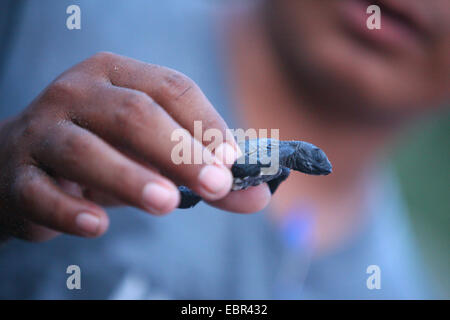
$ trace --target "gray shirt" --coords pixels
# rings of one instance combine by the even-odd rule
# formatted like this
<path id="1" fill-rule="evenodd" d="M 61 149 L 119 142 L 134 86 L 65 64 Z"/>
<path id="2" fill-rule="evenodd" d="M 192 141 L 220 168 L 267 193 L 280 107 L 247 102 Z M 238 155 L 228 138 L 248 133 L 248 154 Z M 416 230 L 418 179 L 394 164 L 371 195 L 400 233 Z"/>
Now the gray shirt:
<path id="1" fill-rule="evenodd" d="M 423 281 L 422 270 L 417 262 L 404 209 L 393 177 L 380 170 L 368 179 L 366 205 L 361 214 L 367 218 L 365 227 L 337 252 L 312 262 L 309 238 L 313 220 L 313 204 L 301 202 L 293 209 L 292 218 L 285 226 L 276 226 L 269 221 L 267 212 L 245 215 L 230 214 L 202 204 L 192 210 L 179 210 L 164 218 L 156 218 L 132 208 L 110 209 L 111 226 L 106 235 L 95 240 L 64 236 L 43 244 L 31 244 L 14 239 L 0 248 L 0 298 L 49 298 L 72 299 L 77 298 L 146 299 L 169 298 L 193 299 L 326 298 L 430 298 Z M 82 11 L 82 29 L 69 31 L 66 27 L 66 8 L 75 1 L 25 1 L 17 23 L 8 33 L 12 32 L 6 53 L 2 55 L 0 82 L 0 118 L 14 115 L 22 109 L 61 72 L 98 51 L 109 51 L 180 70 L 195 80 L 229 123 L 233 123 L 224 77 L 219 40 L 212 31 L 214 6 L 204 0 L 138 1 L 76 1 Z M 80 265 L 82 275 L 81 290 L 68 290 L 66 286 L 66 268 L 70 265 Z M 382 273 L 381 290 L 369 290 L 366 285 L 368 265 L 378 265 Z"/>

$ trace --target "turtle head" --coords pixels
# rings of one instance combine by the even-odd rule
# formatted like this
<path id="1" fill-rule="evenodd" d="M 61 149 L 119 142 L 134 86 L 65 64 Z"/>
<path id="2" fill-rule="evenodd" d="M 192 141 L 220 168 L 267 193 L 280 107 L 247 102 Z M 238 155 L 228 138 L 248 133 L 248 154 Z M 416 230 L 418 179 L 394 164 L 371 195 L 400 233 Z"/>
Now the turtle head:
<path id="1" fill-rule="evenodd" d="M 291 141 L 293 149 L 294 147 L 294 152 L 289 156 L 286 162 L 286 166 L 292 169 L 303 172 L 308 174 L 317 175 L 327 175 L 332 172 L 332 166 L 325 153 L 319 148 L 312 144 L 306 142 L 300 141 Z"/>

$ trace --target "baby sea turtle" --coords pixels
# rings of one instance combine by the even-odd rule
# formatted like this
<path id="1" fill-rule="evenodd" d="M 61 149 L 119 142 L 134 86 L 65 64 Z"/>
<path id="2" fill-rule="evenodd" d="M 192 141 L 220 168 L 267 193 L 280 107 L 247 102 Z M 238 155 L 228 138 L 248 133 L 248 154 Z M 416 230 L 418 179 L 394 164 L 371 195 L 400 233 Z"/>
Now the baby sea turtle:
<path id="1" fill-rule="evenodd" d="M 234 178 L 233 181 L 232 190 L 240 190 L 266 182 L 271 190 L 273 194 L 283 180 L 288 177 L 291 169 L 297 171 L 313 175 L 327 175 L 332 172 L 332 166 L 324 152 L 320 149 L 312 144 L 302 141 L 281 141 L 273 139 L 256 139 L 252 140 L 246 140 L 239 144 L 240 148 L 243 152 L 242 156 L 236 160 L 231 169 Z M 190 208 L 196 205 L 202 198 L 185 186 L 180 186 L 181 200 L 179 208 Z"/>

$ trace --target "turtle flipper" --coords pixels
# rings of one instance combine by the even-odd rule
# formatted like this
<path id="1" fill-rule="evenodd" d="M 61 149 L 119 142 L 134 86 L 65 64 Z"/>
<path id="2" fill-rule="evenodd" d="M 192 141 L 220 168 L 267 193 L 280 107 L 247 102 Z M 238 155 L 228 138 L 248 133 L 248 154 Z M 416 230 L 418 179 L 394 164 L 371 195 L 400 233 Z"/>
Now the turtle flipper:
<path id="1" fill-rule="evenodd" d="M 277 189 L 282 182 L 287 179 L 290 173 L 290 169 L 286 167 L 281 167 L 282 170 L 279 176 L 276 178 L 267 182 L 268 185 L 272 195 L 273 194 L 274 194 Z"/>
<path id="2" fill-rule="evenodd" d="M 260 175 L 261 169 L 261 165 L 255 164 L 245 164 L 247 163 L 241 164 L 236 162 L 232 167 L 231 170 L 232 174 L 234 178 L 243 178 L 251 176 L 251 177 Z"/>
<path id="3" fill-rule="evenodd" d="M 179 186 L 178 188 L 180 192 L 181 198 L 178 208 L 182 209 L 191 208 L 195 206 L 196 204 L 202 200 L 202 198 L 187 187 L 185 186 Z"/>

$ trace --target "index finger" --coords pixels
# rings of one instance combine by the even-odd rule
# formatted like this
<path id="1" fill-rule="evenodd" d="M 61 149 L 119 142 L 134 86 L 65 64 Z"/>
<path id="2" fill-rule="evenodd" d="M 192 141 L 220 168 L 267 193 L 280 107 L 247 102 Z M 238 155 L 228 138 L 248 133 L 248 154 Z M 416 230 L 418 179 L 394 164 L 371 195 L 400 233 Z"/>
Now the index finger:
<path id="1" fill-rule="evenodd" d="M 195 135 L 195 121 L 201 120 L 203 130 L 214 129 L 219 130 L 227 143 L 219 146 L 215 151 L 216 155 L 227 167 L 231 167 L 235 159 L 241 155 L 240 150 L 226 123 L 196 83 L 181 73 L 165 67 L 146 63 L 118 55 L 105 53 L 102 58 L 105 68 L 106 75 L 113 85 L 133 89 L 146 93 L 167 111 L 170 116 L 179 124 L 190 132 L 194 138 L 198 139 Z M 271 196 L 266 185 L 251 191 L 237 191 L 223 201 L 211 204 L 226 210 L 237 212 L 257 212 L 269 202 Z M 226 146 L 231 144 L 231 150 Z M 199 141 L 204 144 L 204 141 Z"/>
<path id="2" fill-rule="evenodd" d="M 195 82 L 185 75 L 172 69 L 153 64 L 146 63 L 126 57 L 114 54 L 103 53 L 102 59 L 105 66 L 106 75 L 113 85 L 129 88 L 145 92 L 167 111 L 180 125 L 186 129 L 198 140 L 200 140 L 195 135 L 195 121 L 201 121 L 203 130 L 216 129 L 220 131 L 225 141 L 233 147 L 234 151 L 238 151 L 238 147 L 226 123 L 202 91 Z"/>

